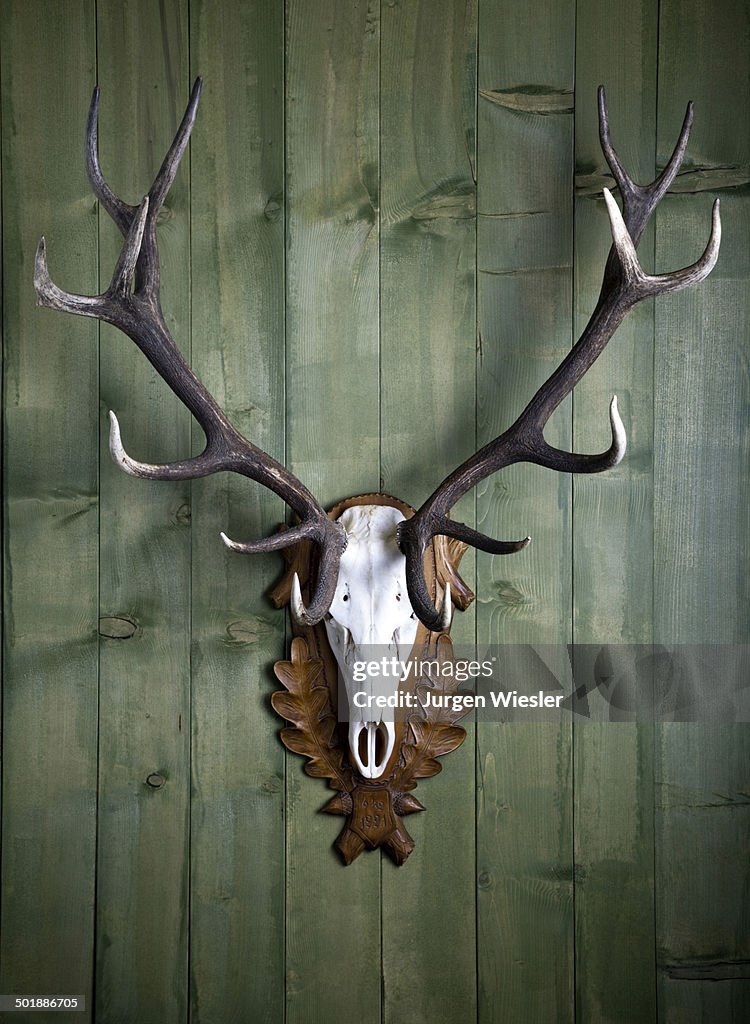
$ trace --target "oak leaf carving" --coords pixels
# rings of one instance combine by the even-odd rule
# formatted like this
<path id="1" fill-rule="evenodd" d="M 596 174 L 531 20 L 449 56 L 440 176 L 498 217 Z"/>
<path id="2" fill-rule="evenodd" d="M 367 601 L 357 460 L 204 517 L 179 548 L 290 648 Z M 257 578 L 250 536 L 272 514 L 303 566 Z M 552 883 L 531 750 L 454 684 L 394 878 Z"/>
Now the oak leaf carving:
<path id="1" fill-rule="evenodd" d="M 310 776 L 329 780 L 330 788 L 348 791 L 353 788 L 352 771 L 344 762 L 344 753 L 338 742 L 336 716 L 332 708 L 329 690 L 323 675 L 323 662 L 319 659 L 310 657 L 307 642 L 298 636 L 291 643 L 291 661 L 278 661 L 274 667 L 275 674 L 286 690 L 272 693 L 271 702 L 274 710 L 294 726 L 281 729 L 281 740 L 289 750 L 310 759 L 303 770 Z"/>

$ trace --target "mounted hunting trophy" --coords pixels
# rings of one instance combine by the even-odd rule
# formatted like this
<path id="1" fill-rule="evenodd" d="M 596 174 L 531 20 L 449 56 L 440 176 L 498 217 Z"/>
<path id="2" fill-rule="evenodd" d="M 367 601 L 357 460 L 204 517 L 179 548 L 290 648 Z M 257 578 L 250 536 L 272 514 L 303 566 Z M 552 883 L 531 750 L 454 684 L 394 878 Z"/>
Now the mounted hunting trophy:
<path id="1" fill-rule="evenodd" d="M 277 663 L 274 670 L 285 689 L 272 695 L 273 708 L 292 725 L 280 731 L 285 747 L 309 758 L 307 774 L 327 780 L 336 793 L 323 810 L 348 817 L 336 844 L 347 865 L 364 850 L 384 846 L 401 865 L 415 846 L 400 818 L 424 808 L 412 793 L 418 781 L 441 771 L 437 758 L 460 745 L 466 734 L 456 721 L 462 714 L 436 713 L 417 704 L 403 719 L 354 699 L 362 688 L 353 667 L 373 644 L 404 664 L 414 651 L 430 648 L 448 661 L 451 656 L 449 633 L 453 604 L 464 610 L 475 597 L 457 573 L 460 560 L 468 545 L 495 554 L 512 554 L 530 542 L 494 540 L 449 517 L 451 509 L 463 495 L 492 474 L 514 463 L 527 462 L 565 473 L 599 473 L 616 465 L 624 455 L 627 439 L 614 397 L 609 408 L 612 443 L 602 454 L 578 454 L 551 447 L 543 437 L 546 423 L 605 347 L 626 314 L 638 301 L 702 282 L 717 262 L 720 240 L 719 200 L 714 203 L 711 234 L 703 256 L 689 268 L 650 276 L 641 267 L 635 251 L 646 224 L 678 173 L 688 142 L 693 112 L 689 104 L 675 150 L 663 171 L 651 184 L 640 186 L 631 181 L 611 143 L 604 89 L 599 89 L 599 131 L 603 151 L 621 195 L 622 213 L 607 188 L 604 192 L 613 237 L 598 302 L 579 340 L 511 426 L 455 469 L 416 511 L 404 502 L 381 493 L 349 497 L 327 512 L 299 479 L 236 430 L 185 361 L 168 330 L 160 305 L 160 274 L 156 232 L 157 219 L 185 151 L 197 112 L 202 87 L 198 78 L 179 129 L 150 190 L 138 207 L 123 202 L 106 184 L 99 165 L 97 138 L 99 90 L 93 92 L 86 133 L 86 167 L 94 194 L 126 238 L 107 290 L 95 297 L 63 292 L 49 277 L 44 238 L 36 254 L 35 285 L 39 305 L 110 322 L 132 339 L 199 423 L 207 440 L 200 455 L 160 466 L 136 461 L 125 452 L 116 415 L 110 411 L 110 452 L 123 471 L 150 480 L 185 480 L 225 471 L 245 475 L 281 496 L 294 515 L 294 524 L 266 539 L 240 543 L 221 536 L 230 549 L 248 554 L 284 550 L 288 571 L 270 596 L 277 608 L 289 603 L 295 633 L 290 660 Z M 392 678 L 391 696 L 428 690 L 439 683 L 427 673 L 415 678 Z M 343 682 L 348 708 L 338 709 L 338 678 Z"/>

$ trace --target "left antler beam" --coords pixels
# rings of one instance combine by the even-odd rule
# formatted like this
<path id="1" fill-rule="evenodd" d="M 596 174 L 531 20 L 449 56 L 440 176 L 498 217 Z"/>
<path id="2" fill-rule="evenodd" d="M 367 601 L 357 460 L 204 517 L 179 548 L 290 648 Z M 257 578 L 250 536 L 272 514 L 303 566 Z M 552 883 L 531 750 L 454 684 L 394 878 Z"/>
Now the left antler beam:
<path id="1" fill-rule="evenodd" d="M 200 455 L 160 466 L 131 459 L 124 449 L 116 416 L 110 413 L 110 450 L 121 469 L 134 476 L 157 480 L 192 479 L 227 470 L 255 480 L 279 495 L 300 518 L 300 526 L 260 542 L 229 546 L 249 552 L 269 551 L 295 543 L 302 536 L 316 543 L 320 554 L 317 584 L 310 605 L 306 609 L 301 601 L 297 610 L 300 621 L 311 626 L 321 620 L 329 608 L 336 586 L 340 557 L 347 543 L 341 525 L 332 521 L 308 489 L 282 465 L 239 433 L 187 364 L 168 329 L 160 306 L 160 275 L 155 221 L 176 175 L 196 118 L 201 92 L 201 80 L 197 78 L 181 124 L 147 196 L 138 207 L 124 203 L 106 183 L 99 164 L 97 137 L 99 89 L 94 90 L 87 123 L 85 154 L 87 171 L 95 196 L 126 237 L 108 289 L 99 296 L 83 296 L 65 292 L 52 282 L 48 270 L 44 237 L 39 242 L 35 265 L 35 282 L 38 304 L 64 312 L 96 318 L 113 324 L 132 339 L 195 418 L 206 435 L 206 446 Z"/>

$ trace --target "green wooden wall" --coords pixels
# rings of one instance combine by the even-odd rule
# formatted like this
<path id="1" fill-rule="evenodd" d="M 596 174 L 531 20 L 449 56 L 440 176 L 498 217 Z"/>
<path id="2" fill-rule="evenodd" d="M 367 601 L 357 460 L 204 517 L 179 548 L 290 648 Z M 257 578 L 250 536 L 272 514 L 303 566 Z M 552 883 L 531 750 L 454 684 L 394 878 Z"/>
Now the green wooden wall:
<path id="1" fill-rule="evenodd" d="M 278 574 L 278 557 L 241 558 L 224 550 L 218 531 L 240 538 L 268 534 L 285 514 L 277 498 L 244 481 L 220 477 L 182 484 L 145 483 L 120 475 L 107 453 L 107 409 L 117 410 L 130 452 L 151 462 L 171 459 L 200 444 L 199 431 L 132 344 L 112 329 L 35 308 L 31 270 L 37 236 L 46 233 L 54 278 L 70 290 L 96 292 L 112 270 L 119 239 L 90 194 L 82 164 L 83 128 L 92 85 L 102 85 L 101 160 L 113 188 L 135 202 L 158 166 L 198 73 L 206 80 L 198 125 L 160 225 L 164 301 L 170 326 L 195 368 L 241 430 L 292 468 L 326 504 L 378 487 L 418 504 L 445 473 L 510 422 L 571 345 L 594 305 L 609 236 L 600 190 L 609 180 L 597 142 L 595 86 L 607 84 L 615 141 L 637 180 L 649 180 L 669 156 L 688 98 L 696 101 L 696 123 L 684 169 L 641 246 L 645 265 L 668 270 L 697 258 L 707 234 L 711 199 L 720 194 L 726 235 L 718 268 L 701 288 L 639 307 L 547 430 L 550 441 L 591 451 L 606 446 L 608 396 L 618 393 L 631 440 L 625 462 L 604 476 L 574 478 L 519 466 L 483 483 L 456 512 L 495 536 L 534 536 L 533 546 L 514 558 L 466 557 L 478 600 L 453 628 L 462 641 L 546 643 L 748 642 L 750 227 L 750 10 L 747 0 L 547 0 L 529 4 L 492 0 L 1 0 L 0 78 L 4 391 L 4 644 L 0 993 L 86 994 L 85 1015 L 14 1014 L 12 1020 L 219 1024 L 501 1024 L 720 1024 L 750 1020 L 750 733 L 746 725 L 476 725 L 439 777 L 419 788 L 428 813 L 409 819 L 418 847 L 402 869 L 373 853 L 344 869 L 331 848 L 341 821 L 317 813 L 327 794 L 279 744 L 270 665 L 286 652 L 285 622 L 263 595 Z"/>

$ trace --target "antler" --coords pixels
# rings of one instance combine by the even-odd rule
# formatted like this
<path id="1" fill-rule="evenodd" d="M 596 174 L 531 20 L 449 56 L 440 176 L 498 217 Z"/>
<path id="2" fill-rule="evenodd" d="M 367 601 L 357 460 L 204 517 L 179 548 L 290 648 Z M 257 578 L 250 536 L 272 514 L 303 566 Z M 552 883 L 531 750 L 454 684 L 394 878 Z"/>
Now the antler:
<path id="1" fill-rule="evenodd" d="M 713 206 L 711 235 L 701 259 L 687 268 L 663 275 L 646 275 L 637 258 L 636 247 L 647 222 L 677 174 L 686 149 L 693 118 L 693 105 L 689 103 L 676 147 L 666 167 L 650 185 L 641 186 L 631 181 L 611 143 L 604 88 L 598 90 L 600 144 L 620 191 L 624 208 L 621 214 L 609 190 L 603 189 L 613 237 L 597 305 L 579 340 L 511 426 L 452 472 L 409 520 L 399 524 L 398 542 L 407 560 L 407 584 L 412 607 L 428 628 L 440 628 L 440 616 L 429 594 L 424 577 L 423 556 L 433 536 L 440 534 L 454 537 L 484 551 L 499 554 L 513 553 L 528 545 L 530 538 L 512 542 L 495 540 L 447 517 L 451 507 L 469 490 L 500 469 L 518 462 L 529 462 L 562 472 L 577 473 L 597 473 L 615 466 L 625 453 L 626 437 L 614 397 L 609 408 L 612 442 L 607 452 L 593 456 L 557 450 L 546 442 L 542 433 L 551 415 L 596 360 L 628 311 L 641 299 L 686 288 L 705 279 L 717 262 L 721 234 L 718 198 Z"/>
<path id="2" fill-rule="evenodd" d="M 105 181 L 99 165 L 97 135 L 99 88 L 94 89 L 87 124 L 85 153 L 87 173 L 95 196 L 126 237 L 109 286 L 101 295 L 91 297 L 67 293 L 54 284 L 48 273 L 44 237 L 37 248 L 34 281 L 39 305 L 112 323 L 132 339 L 195 418 L 206 435 L 206 446 L 200 455 L 164 465 L 155 465 L 134 460 L 123 449 L 117 417 L 110 411 L 110 449 L 117 464 L 130 475 L 155 480 L 193 479 L 228 470 L 255 480 L 279 495 L 299 517 L 300 525 L 255 543 L 236 543 L 221 535 L 229 548 L 251 553 L 278 550 L 304 539 L 316 542 L 320 553 L 317 586 L 308 609 L 303 605 L 298 580 L 295 587 L 295 616 L 307 625 L 316 624 L 328 610 L 336 587 L 340 557 L 347 543 L 342 526 L 332 521 L 307 488 L 281 464 L 241 435 L 188 366 L 167 328 L 160 305 L 160 274 L 156 235 L 156 221 L 185 152 L 198 109 L 202 83 L 197 78 L 186 111 L 166 157 L 146 197 L 137 208 L 119 199 Z"/>

